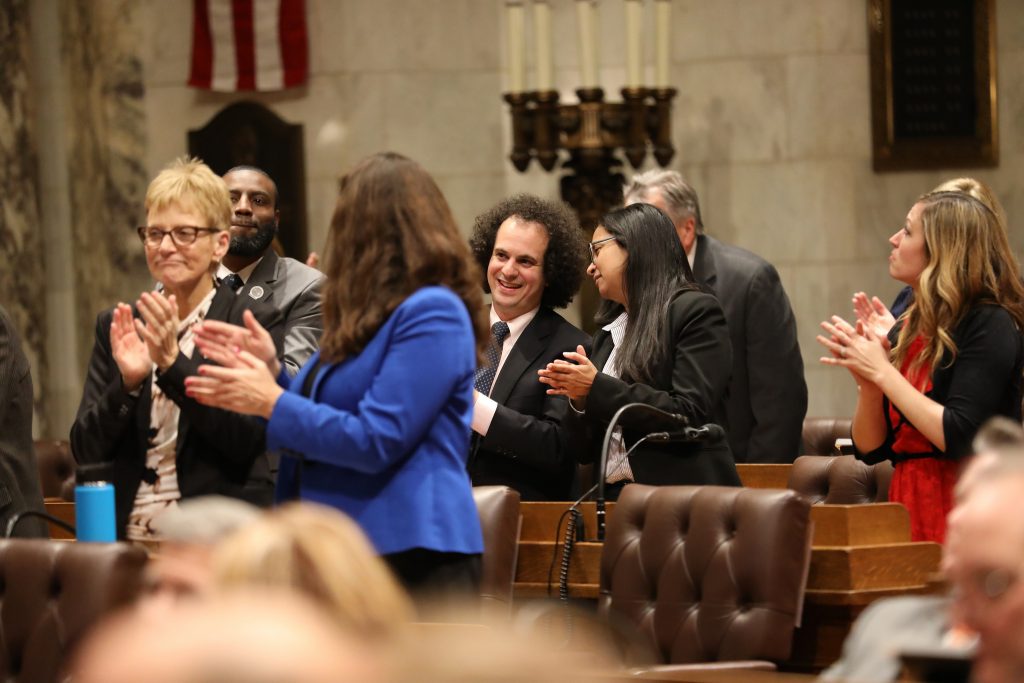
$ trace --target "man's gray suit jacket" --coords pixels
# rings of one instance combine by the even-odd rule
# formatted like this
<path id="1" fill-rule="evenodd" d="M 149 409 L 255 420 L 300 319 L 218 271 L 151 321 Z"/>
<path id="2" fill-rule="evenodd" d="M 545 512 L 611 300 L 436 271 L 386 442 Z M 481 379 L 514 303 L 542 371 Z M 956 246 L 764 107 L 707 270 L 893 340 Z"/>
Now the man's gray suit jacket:
<path id="1" fill-rule="evenodd" d="M 238 294 L 268 303 L 281 313 L 284 327 L 283 363 L 289 375 L 294 376 L 300 368 L 319 347 L 319 342 L 323 327 L 321 315 L 321 291 L 324 275 L 319 271 L 288 257 L 279 257 L 269 249 Z"/>
<path id="2" fill-rule="evenodd" d="M 771 264 L 749 251 L 722 243 L 706 235 L 698 235 L 693 269 L 696 280 L 717 296 L 725 314 L 733 350 L 733 366 L 727 402 L 728 440 L 736 462 L 793 462 L 799 453 L 803 420 L 806 414 L 808 397 L 794 314 L 777 272 Z"/>

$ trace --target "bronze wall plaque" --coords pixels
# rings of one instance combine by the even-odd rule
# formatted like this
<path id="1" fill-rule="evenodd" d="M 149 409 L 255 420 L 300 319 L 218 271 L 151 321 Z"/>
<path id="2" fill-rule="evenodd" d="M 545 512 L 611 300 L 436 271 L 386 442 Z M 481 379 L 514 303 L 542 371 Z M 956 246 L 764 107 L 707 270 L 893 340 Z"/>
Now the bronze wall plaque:
<path id="1" fill-rule="evenodd" d="M 878 171 L 993 166 L 998 164 L 996 60 L 994 0 L 868 0 L 874 169 Z"/>

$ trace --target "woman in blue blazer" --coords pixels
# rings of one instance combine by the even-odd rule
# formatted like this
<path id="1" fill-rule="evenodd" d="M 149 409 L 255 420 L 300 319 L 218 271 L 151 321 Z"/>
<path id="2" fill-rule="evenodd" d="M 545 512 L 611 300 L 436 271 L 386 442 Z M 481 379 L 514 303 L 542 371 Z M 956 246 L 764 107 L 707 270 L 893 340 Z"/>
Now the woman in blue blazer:
<path id="1" fill-rule="evenodd" d="M 277 490 L 278 500 L 299 498 L 333 506 L 354 517 L 408 588 L 423 595 L 478 583 L 482 535 L 466 469 L 475 368 L 487 323 L 477 272 L 438 186 L 418 164 L 390 152 L 367 158 L 343 179 L 327 243 L 326 281 L 323 295 L 324 331 L 320 349 L 290 383 L 283 373 L 271 340 L 250 315 L 244 328 L 219 323 L 201 327 L 198 344 L 222 365 L 190 380 L 188 392 L 200 402 L 267 418 L 267 447 L 283 451 Z"/>

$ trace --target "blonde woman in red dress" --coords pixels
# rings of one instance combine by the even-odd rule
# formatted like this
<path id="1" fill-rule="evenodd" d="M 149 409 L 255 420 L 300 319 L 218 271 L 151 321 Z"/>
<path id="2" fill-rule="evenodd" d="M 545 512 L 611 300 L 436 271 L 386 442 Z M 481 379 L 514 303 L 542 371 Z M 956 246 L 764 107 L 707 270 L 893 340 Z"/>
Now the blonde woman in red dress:
<path id="1" fill-rule="evenodd" d="M 1024 354 L 1024 291 L 1017 262 L 1008 245 L 999 215 L 989 206 L 963 191 L 938 191 L 922 196 L 909 211 L 904 227 L 890 238 L 889 275 L 913 288 L 913 302 L 885 337 L 861 321 L 854 327 L 838 316 L 821 324 L 826 333 L 817 338 L 832 354 L 821 362 L 847 368 L 856 380 L 859 392 L 852 433 L 857 457 L 870 464 L 889 459 L 895 466 L 889 500 L 904 504 L 910 512 L 912 539 L 942 542 L 954 484 L 975 433 L 988 418 L 998 414 L 1020 421 Z"/>

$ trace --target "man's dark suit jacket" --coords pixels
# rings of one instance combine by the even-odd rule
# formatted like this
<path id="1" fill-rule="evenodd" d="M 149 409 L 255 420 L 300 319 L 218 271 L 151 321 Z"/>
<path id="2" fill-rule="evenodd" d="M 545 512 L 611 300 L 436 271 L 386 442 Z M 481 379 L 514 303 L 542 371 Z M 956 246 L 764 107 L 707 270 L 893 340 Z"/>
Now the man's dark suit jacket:
<path id="1" fill-rule="evenodd" d="M 628 382 L 601 372 L 595 377 L 582 414 L 569 410 L 562 425 L 571 443 L 578 444 L 584 462 L 599 462 L 603 438 L 609 422 L 619 408 L 630 403 L 642 403 L 685 417 L 694 428 L 709 423 L 722 423 L 725 410 L 724 401 L 732 365 L 728 329 L 720 306 L 712 295 L 691 289 L 679 293 L 668 307 L 668 321 L 662 341 L 665 352 L 650 384 Z M 725 439 L 692 443 L 660 442 L 648 441 L 639 445 L 629 458 L 637 483 L 657 485 L 741 485 L 734 462 Z M 678 425 L 642 412 L 625 413 L 619 421 L 627 449 L 648 433 L 678 429 Z M 614 347 L 610 333 L 602 329 L 595 334 L 591 359 L 598 369 L 604 368 Z"/>
<path id="2" fill-rule="evenodd" d="M 29 364 L 22 350 L 19 337 L 6 311 L 0 306 L 0 535 L 4 534 L 9 519 L 16 514 L 27 511 L 42 512 L 44 508 L 38 469 L 32 440 L 33 390 Z M 39 518 L 28 518 L 18 523 L 13 535 L 25 537 L 48 537 L 46 525 Z"/>
<path id="3" fill-rule="evenodd" d="M 181 354 L 167 371 L 159 374 L 157 382 L 161 390 L 180 407 L 176 462 L 178 483 L 182 499 L 211 493 L 238 498 L 260 505 L 271 505 L 273 498 L 273 486 L 265 446 L 265 426 L 262 420 L 219 409 L 203 406 L 185 395 L 184 379 L 197 373 L 199 365 L 206 362 L 196 348 L 192 360 Z M 125 392 L 119 370 L 111 352 L 110 329 L 112 309 L 98 315 L 95 340 L 82 398 L 70 437 L 72 451 L 78 463 L 111 463 L 111 478 L 115 488 L 118 536 L 124 538 L 127 521 L 145 471 L 150 428 L 151 378 L 145 381 L 137 397 Z M 249 307 L 260 323 L 267 328 L 280 349 L 282 328 L 278 311 L 247 296 L 238 296 L 227 287 L 220 287 L 211 303 L 206 319 L 242 324 L 242 312 Z"/>
<path id="4" fill-rule="evenodd" d="M 728 423 L 726 427 L 732 452 L 737 462 L 792 462 L 799 455 L 803 419 L 806 413 L 808 397 L 794 314 L 777 272 L 771 264 L 751 252 L 722 243 L 706 235 L 698 235 L 693 269 L 697 281 L 718 297 L 728 324 L 733 353 L 732 376 L 727 404 Z"/>
<path id="5" fill-rule="evenodd" d="M 268 250 L 239 292 L 238 297 L 258 300 L 276 309 L 281 314 L 283 330 L 283 364 L 288 374 L 293 377 L 300 368 L 319 347 L 319 342 L 322 331 L 321 304 L 321 288 L 324 278 L 322 273 L 291 258 L 279 257 L 272 250 Z"/>
<path id="6" fill-rule="evenodd" d="M 562 352 L 575 350 L 578 345 L 588 346 L 591 338 L 550 309 L 541 308 L 517 340 L 495 380 L 490 397 L 499 404 L 486 437 L 474 440 L 476 449 L 470 460 L 470 472 L 474 485 L 506 485 L 520 492 L 523 500 L 570 500 L 576 459 L 568 450 L 560 423 L 567 408 L 566 398 L 546 395 L 547 386 L 539 381 L 537 371 L 553 360 L 563 358 Z"/>

